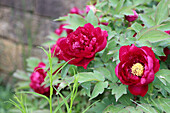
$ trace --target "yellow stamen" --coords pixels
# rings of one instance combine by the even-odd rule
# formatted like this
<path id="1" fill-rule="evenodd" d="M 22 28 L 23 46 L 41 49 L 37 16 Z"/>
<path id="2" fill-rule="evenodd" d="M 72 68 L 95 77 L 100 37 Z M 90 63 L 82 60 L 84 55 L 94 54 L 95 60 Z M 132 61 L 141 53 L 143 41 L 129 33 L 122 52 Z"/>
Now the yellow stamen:
<path id="1" fill-rule="evenodd" d="M 143 64 L 137 63 L 133 65 L 131 69 L 132 74 L 138 76 L 142 76 L 144 68 L 142 65 Z"/>

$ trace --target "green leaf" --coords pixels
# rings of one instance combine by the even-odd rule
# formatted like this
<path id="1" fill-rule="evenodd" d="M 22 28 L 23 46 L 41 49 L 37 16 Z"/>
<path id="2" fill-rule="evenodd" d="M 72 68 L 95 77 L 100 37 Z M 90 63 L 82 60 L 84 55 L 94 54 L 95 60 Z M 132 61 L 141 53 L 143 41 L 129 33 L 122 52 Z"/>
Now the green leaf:
<path id="1" fill-rule="evenodd" d="M 119 13 L 119 12 L 123 6 L 123 5 L 125 1 L 126 0 L 120 0 L 116 7 L 115 11 L 117 12 L 115 13 Z"/>
<path id="2" fill-rule="evenodd" d="M 18 90 L 21 89 L 30 89 L 30 85 L 29 87 L 30 81 L 23 81 L 25 82 L 20 81 L 15 84 L 17 87 L 16 89 Z"/>
<path id="3" fill-rule="evenodd" d="M 57 113 L 58 110 L 62 108 L 61 107 L 65 102 L 66 99 L 66 101 L 71 97 L 71 93 L 66 97 L 64 101 L 63 99 L 62 102 L 59 103 L 59 106 L 58 104 L 54 111 L 54 113 Z"/>
<path id="4" fill-rule="evenodd" d="M 108 32 L 108 40 L 112 39 L 117 33 L 114 31 L 110 31 L 112 32 Z"/>
<path id="5" fill-rule="evenodd" d="M 45 99 L 49 102 L 49 98 L 46 96 L 35 92 L 23 91 L 21 92 L 17 92 L 18 94 L 21 93 L 33 94 L 44 98 Z"/>
<path id="6" fill-rule="evenodd" d="M 165 56 L 163 49 L 163 47 L 161 47 L 157 46 L 159 47 L 154 47 L 152 48 L 155 54 L 159 56 Z"/>
<path id="7" fill-rule="evenodd" d="M 116 84 L 112 84 L 110 87 L 112 90 L 112 94 L 115 94 L 116 101 L 118 101 L 118 100 L 123 94 L 127 94 L 127 90 L 126 86 L 122 84 L 118 86 Z"/>
<path id="8" fill-rule="evenodd" d="M 143 111 L 142 113 L 144 112 L 147 113 L 157 113 L 157 111 L 152 107 L 150 106 L 152 105 L 146 104 L 137 104 L 139 105 L 135 108 L 138 110 Z"/>
<path id="9" fill-rule="evenodd" d="M 49 47 L 50 46 L 55 44 L 57 43 L 53 40 L 49 40 L 51 41 L 48 41 L 44 43 L 41 44 L 41 46 Z"/>
<path id="10" fill-rule="evenodd" d="M 160 98 L 152 100 L 152 103 L 151 104 L 155 107 L 156 107 L 162 111 L 163 112 L 164 112 L 168 113 L 170 110 L 170 99 L 168 98 Z"/>
<path id="11" fill-rule="evenodd" d="M 102 102 L 98 102 L 97 104 L 96 102 L 96 105 L 90 109 L 89 109 L 87 113 L 103 113 L 103 110 L 108 106 L 106 104 Z"/>
<path id="12" fill-rule="evenodd" d="M 147 15 L 145 14 L 140 14 L 140 16 L 139 14 L 140 18 L 147 27 L 151 27 L 155 25 L 155 23 L 153 19 Z"/>
<path id="13" fill-rule="evenodd" d="M 161 23 L 161 26 L 157 29 L 162 31 L 166 31 L 170 30 L 170 21 L 166 21 L 168 22 L 164 22 L 162 25 Z"/>
<path id="14" fill-rule="evenodd" d="M 153 83 L 150 83 L 148 86 L 148 92 L 146 93 L 151 94 L 152 94 L 154 88 L 153 87 Z"/>
<path id="15" fill-rule="evenodd" d="M 111 95 L 107 95 L 107 97 L 106 95 L 102 101 L 97 103 L 96 105 L 91 108 L 90 107 L 90 111 L 89 109 L 87 113 L 104 113 L 104 111 L 106 108 L 108 106 L 114 103 L 112 102 L 115 102 L 115 98 Z"/>
<path id="16" fill-rule="evenodd" d="M 118 113 L 141 113 L 141 111 L 140 110 L 136 110 L 133 106 L 127 106 L 127 107 L 119 111 Z"/>
<path id="17" fill-rule="evenodd" d="M 108 45 L 104 51 L 101 58 L 104 62 L 108 62 L 109 60 L 113 55 L 114 54 L 108 54 L 110 50 L 116 49 L 115 48 L 117 44 L 115 41 L 116 40 L 111 40 L 113 41 L 109 41 Z"/>
<path id="18" fill-rule="evenodd" d="M 109 49 L 107 48 L 106 48 L 103 53 L 101 57 L 102 61 L 105 62 L 109 61 L 109 59 L 114 55 L 110 54 L 107 53 L 109 53 Z"/>
<path id="19" fill-rule="evenodd" d="M 79 78 L 78 79 L 79 82 L 81 83 L 89 81 L 104 81 L 105 79 L 103 75 L 102 75 L 98 72 L 93 73 L 91 72 L 81 72 L 83 73 L 78 73 Z"/>
<path id="20" fill-rule="evenodd" d="M 52 21 L 64 21 L 68 20 L 68 16 L 65 16 L 61 17 L 57 18 L 59 19 L 55 19 Z"/>
<path id="21" fill-rule="evenodd" d="M 136 21 L 131 27 L 137 32 L 138 32 L 143 29 L 142 25 L 137 23 Z"/>
<path id="22" fill-rule="evenodd" d="M 86 17 L 86 21 L 89 23 L 90 23 L 95 26 L 99 25 L 98 24 L 98 20 L 93 11 L 91 10 L 90 10 L 87 15 Z"/>
<path id="23" fill-rule="evenodd" d="M 146 1 L 144 0 L 133 0 L 133 4 L 138 5 L 142 4 Z"/>
<path id="24" fill-rule="evenodd" d="M 112 78 L 112 83 L 116 83 L 118 80 L 118 78 L 115 73 L 116 62 L 112 62 L 108 64 L 106 68 L 109 70 L 113 79 Z"/>
<path id="25" fill-rule="evenodd" d="M 156 42 L 162 41 L 165 40 L 169 40 L 170 39 L 170 35 L 169 35 L 166 33 L 162 31 L 157 30 L 153 30 L 149 31 L 150 30 L 146 31 L 143 35 L 142 34 L 138 40 L 142 42 L 143 41 Z"/>
<path id="26" fill-rule="evenodd" d="M 112 81 L 113 79 L 110 72 L 107 68 L 103 67 L 98 67 L 100 68 L 97 68 L 94 70 L 99 72 L 109 80 Z"/>
<path id="27" fill-rule="evenodd" d="M 100 8 L 101 8 L 107 5 L 108 2 L 106 1 L 100 1 L 102 2 L 98 2 L 95 6 L 97 9 Z"/>
<path id="28" fill-rule="evenodd" d="M 134 13 L 133 12 L 133 8 L 137 6 L 135 5 L 131 6 L 127 6 L 120 9 L 120 14 L 127 15 L 133 15 Z"/>
<path id="29" fill-rule="evenodd" d="M 90 100 L 98 96 L 98 95 L 103 93 L 104 92 L 104 88 L 107 88 L 108 86 L 108 82 L 98 82 L 95 86 L 91 96 Z"/>
<path id="30" fill-rule="evenodd" d="M 65 65 L 61 71 L 61 74 L 62 78 L 65 78 L 66 74 L 67 74 L 70 67 L 71 66 L 67 64 L 66 67 Z"/>
<path id="31" fill-rule="evenodd" d="M 68 14 L 69 20 L 68 18 L 69 25 L 63 27 L 65 28 L 69 28 L 75 30 L 80 26 L 84 26 L 87 22 L 82 16 L 75 14 Z"/>
<path id="32" fill-rule="evenodd" d="M 29 77 L 27 73 L 21 70 L 18 70 L 12 75 L 16 78 L 22 80 L 29 80 Z"/>
<path id="33" fill-rule="evenodd" d="M 166 80 L 169 84 L 170 82 L 170 70 L 168 69 L 162 69 L 160 70 L 154 75 L 158 77 L 161 82 L 165 85 L 166 85 L 166 82 L 163 81 Z"/>
<path id="34" fill-rule="evenodd" d="M 109 5 L 115 7 L 116 7 L 119 1 L 120 0 L 109 0 Z"/>
<path id="35" fill-rule="evenodd" d="M 92 106 L 98 102 L 100 102 L 98 101 L 100 100 L 96 101 L 86 108 L 82 113 L 86 113 L 87 110 Z"/>
<path id="36" fill-rule="evenodd" d="M 163 20 L 167 19 L 169 14 L 168 11 L 168 7 L 167 0 L 160 0 L 162 1 L 158 3 L 160 4 L 158 4 L 155 16 L 155 21 L 157 25 L 158 25 L 163 22 Z"/>
<path id="37" fill-rule="evenodd" d="M 38 110 L 31 112 L 34 113 L 47 113 L 51 112 L 47 109 L 42 109 L 44 110 Z"/>
<path id="38" fill-rule="evenodd" d="M 57 70 L 61 68 L 65 63 L 60 63 L 52 67 L 53 71 L 52 69 L 52 73 L 53 73 Z M 64 67 L 63 66 L 63 68 L 64 68 Z"/>
<path id="39" fill-rule="evenodd" d="M 80 85 L 84 88 L 84 89 L 87 95 L 90 97 L 91 84 L 91 82 L 85 82 Z"/>
<path id="40" fill-rule="evenodd" d="M 51 34 L 47 37 L 50 39 L 54 41 L 55 40 L 56 42 L 59 37 L 56 33 L 49 33 Z"/>
<path id="41" fill-rule="evenodd" d="M 27 66 L 28 66 L 27 70 L 29 71 L 33 71 L 36 66 L 38 66 L 38 65 L 40 61 L 40 59 L 33 57 L 31 57 L 26 60 L 27 62 Z"/>
<path id="42" fill-rule="evenodd" d="M 121 109 L 122 111 L 122 109 L 124 106 L 120 104 L 116 105 L 111 105 L 107 106 L 105 110 L 104 109 L 104 113 L 118 113 Z"/>
<path id="43" fill-rule="evenodd" d="M 119 102 L 123 105 L 128 106 L 132 104 L 131 100 L 129 99 L 133 99 L 133 95 L 129 93 L 125 95 L 124 95 L 119 98 Z"/>
<path id="44" fill-rule="evenodd" d="M 164 94 L 166 90 L 169 94 L 170 92 L 170 84 L 166 82 L 165 78 L 164 80 L 163 78 L 161 82 L 160 79 L 156 76 L 153 82 L 154 87 L 158 88 L 159 90 L 156 92 L 160 92 L 165 96 Z M 166 84 L 166 85 L 165 86 L 165 84 Z"/>

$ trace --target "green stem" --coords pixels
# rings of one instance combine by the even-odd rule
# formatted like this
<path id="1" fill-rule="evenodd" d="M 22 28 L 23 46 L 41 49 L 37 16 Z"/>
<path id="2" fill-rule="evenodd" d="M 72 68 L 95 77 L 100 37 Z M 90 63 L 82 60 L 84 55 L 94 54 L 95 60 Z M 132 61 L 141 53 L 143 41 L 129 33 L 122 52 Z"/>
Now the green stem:
<path id="1" fill-rule="evenodd" d="M 53 93 L 52 91 L 53 91 L 53 88 L 51 82 L 50 82 L 50 103 L 49 104 L 50 104 L 50 113 L 52 113 L 52 93 Z M 52 92 L 52 93 L 51 92 Z"/>
<path id="2" fill-rule="evenodd" d="M 75 77 L 73 88 L 71 95 L 71 99 L 70 106 L 69 113 L 72 113 L 72 109 L 73 103 L 77 93 L 78 87 L 78 80 L 77 76 L 73 76 Z M 75 74 L 74 73 L 74 75 L 75 75 Z"/>
<path id="3" fill-rule="evenodd" d="M 48 55 L 50 67 L 50 76 L 49 74 L 50 82 L 50 103 L 49 101 L 50 107 L 50 113 L 52 113 L 52 101 L 53 89 L 52 82 L 53 84 L 52 73 L 53 73 L 52 70 L 52 61 L 50 47 L 49 50 L 49 54 Z"/>

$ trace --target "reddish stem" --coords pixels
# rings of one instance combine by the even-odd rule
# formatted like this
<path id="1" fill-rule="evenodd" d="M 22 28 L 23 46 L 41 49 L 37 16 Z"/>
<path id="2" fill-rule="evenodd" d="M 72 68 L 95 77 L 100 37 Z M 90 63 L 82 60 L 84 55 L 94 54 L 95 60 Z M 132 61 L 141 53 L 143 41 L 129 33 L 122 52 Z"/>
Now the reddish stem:
<path id="1" fill-rule="evenodd" d="M 134 101 L 136 102 L 137 96 L 134 95 Z M 137 106 L 137 105 L 135 102 L 134 104 Z"/>

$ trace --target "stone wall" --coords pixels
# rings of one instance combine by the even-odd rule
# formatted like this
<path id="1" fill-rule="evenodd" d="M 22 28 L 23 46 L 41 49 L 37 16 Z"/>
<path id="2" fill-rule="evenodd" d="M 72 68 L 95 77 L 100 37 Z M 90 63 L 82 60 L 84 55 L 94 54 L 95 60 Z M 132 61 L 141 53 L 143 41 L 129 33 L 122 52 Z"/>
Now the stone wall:
<path id="1" fill-rule="evenodd" d="M 53 22 L 53 19 L 66 15 L 72 7 L 76 6 L 81 9 L 83 9 L 87 1 L 85 0 L 0 0 L 0 73 L 9 73 L 13 72 L 17 69 L 24 69 L 25 63 L 25 59 L 29 56 L 33 56 L 41 58 L 45 57 L 45 55 L 43 51 L 37 47 L 47 40 L 47 36 L 48 36 L 50 32 L 52 32 L 58 27 L 60 23 L 58 22 Z"/>

